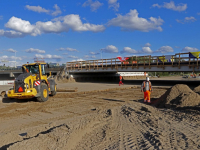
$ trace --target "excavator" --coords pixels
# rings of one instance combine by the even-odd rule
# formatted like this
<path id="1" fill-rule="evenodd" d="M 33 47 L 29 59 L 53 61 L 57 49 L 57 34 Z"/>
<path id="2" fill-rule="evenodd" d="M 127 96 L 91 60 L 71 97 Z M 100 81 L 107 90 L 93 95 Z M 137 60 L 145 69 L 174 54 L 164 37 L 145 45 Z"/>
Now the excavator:
<path id="1" fill-rule="evenodd" d="M 56 95 L 56 85 L 57 85 L 54 79 L 51 75 L 51 74 L 47 77 L 45 70 L 46 63 L 44 62 L 37 62 L 35 63 L 30 63 L 22 65 L 22 71 L 23 73 L 18 76 L 15 80 L 14 83 L 14 87 L 10 89 L 7 93 L 7 97 L 9 98 L 20 99 L 30 99 L 35 98 L 40 102 L 44 102 L 48 100 L 50 94 L 52 96 Z"/>

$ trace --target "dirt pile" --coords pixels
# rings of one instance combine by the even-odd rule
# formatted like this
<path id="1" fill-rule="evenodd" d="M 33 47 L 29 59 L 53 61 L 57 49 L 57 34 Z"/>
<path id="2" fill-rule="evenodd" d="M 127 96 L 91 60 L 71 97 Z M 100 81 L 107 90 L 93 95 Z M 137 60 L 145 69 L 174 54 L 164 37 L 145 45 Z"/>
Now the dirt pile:
<path id="1" fill-rule="evenodd" d="M 178 84 L 174 86 L 173 87 L 166 91 L 166 93 L 161 96 L 154 104 L 156 107 L 161 108 L 170 108 L 185 107 L 189 107 L 198 106 L 200 103 L 200 95 L 191 90 L 187 85 L 182 84 Z"/>
<path id="2" fill-rule="evenodd" d="M 200 94 L 200 86 L 197 86 L 196 89 L 195 87 L 193 91 L 196 93 Z"/>
<path id="3" fill-rule="evenodd" d="M 59 83 L 71 83 L 76 82 L 75 79 L 71 78 L 67 79 L 68 78 L 64 78 L 60 79 L 57 79 L 56 82 Z"/>

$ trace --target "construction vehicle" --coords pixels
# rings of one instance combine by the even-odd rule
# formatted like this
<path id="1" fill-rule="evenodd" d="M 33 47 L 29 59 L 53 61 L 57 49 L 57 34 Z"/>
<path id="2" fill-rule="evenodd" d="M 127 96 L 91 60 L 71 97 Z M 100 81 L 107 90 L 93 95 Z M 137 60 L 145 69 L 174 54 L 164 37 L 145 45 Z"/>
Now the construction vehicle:
<path id="1" fill-rule="evenodd" d="M 8 98 L 21 99 L 28 99 L 35 98 L 40 102 L 44 102 L 48 100 L 50 94 L 51 95 L 53 96 L 56 95 L 56 83 L 54 79 L 51 75 L 47 77 L 47 76 L 45 73 L 45 69 L 46 63 L 44 62 L 35 62 L 37 63 L 26 64 L 22 65 L 22 69 L 23 73 L 18 76 L 15 80 L 14 83 L 14 87 L 7 92 L 7 96 Z"/>

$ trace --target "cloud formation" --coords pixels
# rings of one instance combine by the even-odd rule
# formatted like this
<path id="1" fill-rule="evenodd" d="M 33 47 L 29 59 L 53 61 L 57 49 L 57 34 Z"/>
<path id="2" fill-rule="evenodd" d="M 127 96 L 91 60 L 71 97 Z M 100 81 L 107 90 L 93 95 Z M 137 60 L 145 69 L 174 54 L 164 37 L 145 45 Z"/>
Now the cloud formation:
<path id="1" fill-rule="evenodd" d="M 87 59 L 90 58 L 95 59 L 97 57 L 95 55 L 89 56 L 91 55 L 86 55 L 83 57 Z"/>
<path id="2" fill-rule="evenodd" d="M 90 52 L 91 55 L 97 55 L 101 53 L 98 52 Z"/>
<path id="3" fill-rule="evenodd" d="M 138 51 L 136 51 L 136 50 L 129 47 L 124 47 L 122 51 L 120 52 L 123 53 L 138 53 Z"/>
<path id="4" fill-rule="evenodd" d="M 54 55 L 46 54 L 48 55 L 35 54 L 36 59 L 37 58 L 50 59 L 61 59 L 63 57 L 58 55 Z"/>
<path id="5" fill-rule="evenodd" d="M 113 8 L 115 11 L 119 11 L 118 10 L 120 6 L 118 2 L 116 1 L 118 0 L 108 0 L 108 1 L 109 8 Z"/>
<path id="6" fill-rule="evenodd" d="M 163 46 L 161 47 L 157 50 L 154 52 L 166 53 L 170 52 L 174 52 L 173 48 L 169 46 Z"/>
<path id="7" fill-rule="evenodd" d="M 104 4 L 102 3 L 101 3 L 98 1 L 93 2 L 92 0 L 86 0 L 88 1 L 84 2 L 82 6 L 84 7 L 89 6 L 91 9 L 91 11 L 95 11 Z"/>
<path id="8" fill-rule="evenodd" d="M 118 48 L 112 45 L 108 45 L 106 48 L 102 48 L 101 51 L 107 53 L 118 53 Z"/>
<path id="9" fill-rule="evenodd" d="M 17 52 L 17 51 L 11 48 L 6 50 L 6 51 L 13 53 Z"/>
<path id="10" fill-rule="evenodd" d="M 198 49 L 193 47 L 187 47 L 189 46 L 185 47 L 182 49 L 182 52 L 194 52 L 198 51 Z"/>
<path id="11" fill-rule="evenodd" d="M 166 2 L 165 1 L 163 5 L 155 4 L 153 4 L 152 7 L 164 8 L 169 9 L 176 11 L 180 11 L 178 12 L 183 11 L 185 11 L 187 8 L 187 4 L 180 3 L 177 5 L 175 5 L 174 1 L 172 1 L 168 3 Z"/>
<path id="12" fill-rule="evenodd" d="M 78 58 L 80 59 L 72 60 L 72 62 L 79 61 L 84 61 L 84 59 L 82 59 Z"/>
<path id="13" fill-rule="evenodd" d="M 22 58 L 20 57 L 11 56 L 3 55 L 4 56 L 0 56 L 0 60 L 3 62 L 9 62 L 15 60 L 22 60 Z"/>
<path id="14" fill-rule="evenodd" d="M 147 53 L 148 54 L 153 53 L 153 52 L 150 47 L 142 47 L 141 53 Z"/>
<path id="15" fill-rule="evenodd" d="M 195 22 L 196 20 L 196 18 L 192 16 L 190 17 L 185 17 L 184 20 L 180 20 L 176 19 L 177 22 L 180 23 L 185 24 L 183 23 Z"/>
<path id="16" fill-rule="evenodd" d="M 55 10 L 54 11 L 52 10 L 48 10 L 44 8 L 43 8 L 40 6 L 34 6 L 26 5 L 25 8 L 32 11 L 40 13 L 44 13 L 49 14 L 53 16 L 56 16 L 62 13 L 59 6 L 56 4 L 53 6 Z"/>
<path id="17" fill-rule="evenodd" d="M 143 46 L 147 47 L 151 47 L 151 44 L 149 43 L 147 43 Z"/>
<path id="18" fill-rule="evenodd" d="M 34 53 L 32 52 L 37 53 L 45 53 L 45 50 L 41 50 L 32 48 L 28 48 L 30 49 L 24 50 L 28 53 Z"/>
<path id="19" fill-rule="evenodd" d="M 124 31 L 133 31 L 138 30 L 143 32 L 147 32 L 151 30 L 155 30 L 162 31 L 161 25 L 162 25 L 164 21 L 159 17 L 158 19 L 153 17 L 150 17 L 148 21 L 147 19 L 138 17 L 139 14 L 136 9 L 133 10 L 129 10 L 131 11 L 124 16 L 123 16 L 119 14 L 118 13 L 117 18 L 112 19 L 108 22 L 108 26 L 119 26 Z"/>
<path id="20" fill-rule="evenodd" d="M 44 8 L 43 8 L 40 6 L 34 6 L 26 5 L 25 7 L 29 10 L 40 13 L 48 13 L 51 11 L 49 10 L 48 10 Z"/>
<path id="21" fill-rule="evenodd" d="M 84 23 L 84 25 L 81 20 L 79 15 L 71 14 L 69 15 L 65 15 L 67 16 L 57 18 L 52 21 L 43 22 L 39 21 L 34 24 L 31 24 L 29 21 L 23 20 L 20 18 L 14 17 L 14 16 L 10 18 L 8 22 L 5 25 L 5 27 L 10 29 L 12 30 L 8 31 L 0 30 L 0 36 L 4 36 L 12 38 L 21 37 L 28 35 L 35 36 L 40 35 L 44 33 L 55 33 L 68 32 L 70 29 L 74 31 L 81 32 L 88 31 L 97 32 L 101 32 L 105 30 L 105 27 L 102 25 L 97 25 L 88 23 Z"/>
<path id="22" fill-rule="evenodd" d="M 77 56 L 69 55 L 68 58 L 78 59 L 78 57 Z"/>
<path id="23" fill-rule="evenodd" d="M 59 51 L 65 51 L 76 52 L 80 52 L 76 49 L 67 47 L 68 48 L 62 48 L 56 49 Z"/>
<path id="24" fill-rule="evenodd" d="M 20 32 L 12 31 L 13 30 L 8 31 L 0 30 L 0 37 L 3 36 L 10 38 L 16 38 L 23 37 L 26 35 Z"/>

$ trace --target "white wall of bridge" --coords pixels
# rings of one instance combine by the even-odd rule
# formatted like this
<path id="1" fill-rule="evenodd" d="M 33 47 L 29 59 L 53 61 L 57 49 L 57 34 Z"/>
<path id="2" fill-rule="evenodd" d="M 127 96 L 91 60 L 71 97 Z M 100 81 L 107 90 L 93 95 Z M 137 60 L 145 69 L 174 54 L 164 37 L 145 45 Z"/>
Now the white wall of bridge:
<path id="1" fill-rule="evenodd" d="M 0 80 L 0 85 L 14 85 L 14 80 Z"/>
<path id="2" fill-rule="evenodd" d="M 122 76 L 148 76 L 148 73 L 142 72 L 118 72 L 116 73 Z"/>

